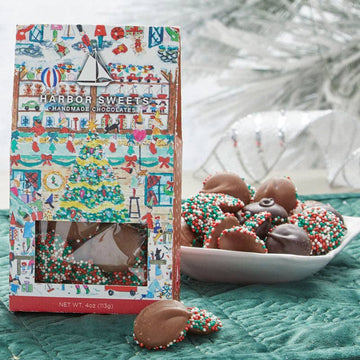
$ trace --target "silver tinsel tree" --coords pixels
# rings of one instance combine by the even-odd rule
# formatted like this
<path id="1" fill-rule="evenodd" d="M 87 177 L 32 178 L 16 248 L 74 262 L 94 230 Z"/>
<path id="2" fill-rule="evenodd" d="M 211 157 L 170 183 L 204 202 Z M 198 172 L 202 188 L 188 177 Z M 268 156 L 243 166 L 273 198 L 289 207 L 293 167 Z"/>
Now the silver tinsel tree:
<path id="1" fill-rule="evenodd" d="M 195 174 L 200 178 L 214 170 L 232 170 L 246 174 L 255 182 L 260 181 L 279 164 L 287 168 L 295 165 L 286 162 L 288 148 L 301 152 L 301 146 L 311 145 L 313 159 L 302 162 L 302 168 L 327 166 L 329 183 L 333 185 L 359 187 L 359 145 L 354 134 L 358 135 L 360 108 L 360 25 L 360 2 L 330 0 L 326 1 L 311 0 L 303 1 L 224 1 L 220 3 L 209 1 L 201 19 L 189 17 L 188 22 L 194 28 L 189 37 L 191 43 L 201 45 L 190 47 L 191 53 L 185 52 L 185 81 L 212 73 L 218 73 L 216 91 L 205 95 L 201 101 L 197 99 L 194 105 L 198 113 L 196 121 L 212 127 L 215 119 L 221 119 L 221 125 L 217 125 L 209 136 L 213 139 L 210 155 Z M 301 137 L 290 145 L 287 131 L 297 132 L 301 115 L 288 117 L 286 128 L 274 120 L 282 116 L 264 117 L 274 125 L 265 126 L 264 119 L 259 119 L 260 127 L 249 118 L 243 119 L 248 114 L 280 109 L 282 113 L 292 110 L 316 110 L 331 109 L 338 111 L 330 118 L 323 118 L 313 126 L 304 128 Z M 225 141 L 238 136 L 238 141 L 246 140 L 246 149 L 240 147 L 230 152 L 224 152 Z M 281 149 L 274 158 L 263 159 L 275 148 Z M 266 145 L 263 139 L 273 134 L 273 142 Z M 340 131 L 342 120 L 346 124 L 340 137 L 333 131 Z M 290 118 L 294 122 L 291 130 Z M 239 162 L 240 155 L 243 160 Z"/>
<path id="2" fill-rule="evenodd" d="M 109 22 L 118 23 L 124 17 L 128 23 L 133 22 L 154 25 L 154 18 L 159 23 L 181 25 L 182 42 L 183 84 L 186 85 L 198 79 L 211 76 L 219 87 L 212 97 L 207 96 L 194 98 L 194 104 L 212 111 L 231 113 L 234 120 L 253 112 L 278 109 L 336 109 L 359 115 L 360 105 L 359 81 L 360 73 L 360 1 L 351 0 L 211 0 L 158 0 L 156 6 L 149 7 L 147 1 L 139 0 L 136 5 L 147 10 L 134 13 L 131 7 L 124 7 L 120 4 L 112 4 L 113 10 L 109 17 Z M 205 111 L 204 117 L 208 118 Z"/>
<path id="3" fill-rule="evenodd" d="M 185 76 L 192 76 L 212 67 L 214 72 L 222 69 L 219 81 L 222 88 L 204 103 L 206 110 L 233 113 L 232 121 L 250 113 L 266 110 L 283 109 L 288 110 L 299 109 L 303 110 L 330 109 L 342 110 L 358 116 L 360 112 L 360 1 L 314 0 L 296 1 L 282 0 L 254 1 L 207 1 L 201 21 L 189 18 L 186 24 L 192 27 L 191 42 L 202 45 L 189 48 L 196 50 L 188 54 L 185 47 Z"/>

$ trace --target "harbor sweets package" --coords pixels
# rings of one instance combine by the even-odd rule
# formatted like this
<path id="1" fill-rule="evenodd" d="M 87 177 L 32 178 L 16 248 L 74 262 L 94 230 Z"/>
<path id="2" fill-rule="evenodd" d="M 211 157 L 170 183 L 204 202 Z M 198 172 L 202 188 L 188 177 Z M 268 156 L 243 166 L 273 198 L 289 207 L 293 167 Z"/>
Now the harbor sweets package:
<path id="1" fill-rule="evenodd" d="M 180 34 L 177 27 L 160 27 L 89 25 L 30 24 L 17 26 L 16 36 L 10 167 L 10 287 L 9 306 L 11 311 L 46 311 L 63 312 L 136 313 L 153 301 L 179 298 L 179 249 L 181 190 Z"/>

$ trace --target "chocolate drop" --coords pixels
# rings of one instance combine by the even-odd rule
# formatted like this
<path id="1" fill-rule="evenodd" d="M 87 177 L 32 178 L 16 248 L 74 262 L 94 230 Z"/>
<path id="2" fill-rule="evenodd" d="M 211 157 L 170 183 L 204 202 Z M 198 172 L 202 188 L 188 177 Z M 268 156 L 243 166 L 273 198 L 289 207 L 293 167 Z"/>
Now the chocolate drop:
<path id="1" fill-rule="evenodd" d="M 272 218 L 276 222 L 282 222 L 286 220 L 288 216 L 288 214 L 284 207 L 278 204 L 276 204 L 273 198 L 263 198 L 258 202 L 250 203 L 244 207 L 241 211 L 237 213 L 238 218 L 242 219 L 245 215 L 249 214 L 254 215 L 266 211 L 270 213 Z M 240 220 L 240 222 L 244 220 Z"/>
<path id="2" fill-rule="evenodd" d="M 229 195 L 242 200 L 244 204 L 248 204 L 250 201 L 250 193 L 249 189 L 247 185 L 243 179 L 237 175 L 232 173 L 224 173 L 213 174 L 210 178 L 205 181 L 203 188 L 200 192 L 209 193 L 220 193 Z"/>
<path id="3" fill-rule="evenodd" d="M 296 225 L 292 224 L 283 224 L 274 228 L 268 235 L 266 242 L 266 246 L 269 253 L 293 254 L 296 255 L 310 255 L 311 251 L 311 243 L 310 239 L 308 235 L 303 229 Z"/>
<path id="4" fill-rule="evenodd" d="M 220 210 L 224 213 L 230 213 L 235 214 L 243 208 L 243 205 L 241 204 L 236 205 L 232 205 L 228 203 L 225 202 L 220 204 L 219 205 Z"/>
<path id="5" fill-rule="evenodd" d="M 296 207 L 297 201 L 296 190 L 294 185 L 290 179 L 282 177 L 274 177 L 266 181 L 257 189 L 255 194 L 254 201 L 257 202 L 264 198 L 270 198 L 274 199 L 275 203 L 282 206 L 288 213 Z"/>
<path id="6" fill-rule="evenodd" d="M 144 308 L 137 316 L 134 323 L 134 335 L 139 343 L 148 348 L 165 347 L 167 346 L 181 337 L 183 332 L 187 326 L 190 314 L 185 306 L 177 300 L 160 300 Z"/>

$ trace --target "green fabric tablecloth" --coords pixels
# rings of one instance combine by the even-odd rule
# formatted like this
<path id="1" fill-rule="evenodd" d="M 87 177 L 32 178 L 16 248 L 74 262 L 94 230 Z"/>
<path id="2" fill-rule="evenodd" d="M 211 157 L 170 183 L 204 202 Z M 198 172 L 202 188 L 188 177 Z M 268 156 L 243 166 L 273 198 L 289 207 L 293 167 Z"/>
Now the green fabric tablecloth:
<path id="1" fill-rule="evenodd" d="M 307 359 L 360 359 L 360 237 L 355 238 L 342 253 L 320 272 L 300 282 L 274 285 L 240 285 L 204 283 L 183 276 L 182 283 L 181 299 L 188 306 L 196 306 L 207 309 L 220 317 L 223 323 L 223 330 L 208 337 L 194 336 L 188 337 L 182 342 L 164 351 L 149 351 L 138 347 L 132 340 L 132 329 L 135 315 L 87 315 L 35 313 L 12 313 L 8 311 L 8 212 L 0 210 L 0 360 L 11 359 L 29 360 L 34 359 L 90 359 L 164 359 L 168 358 L 181 359 Z M 360 216 L 360 196 L 356 194 L 343 194 L 339 195 L 320 195 L 307 197 L 330 203 L 345 215 Z"/>

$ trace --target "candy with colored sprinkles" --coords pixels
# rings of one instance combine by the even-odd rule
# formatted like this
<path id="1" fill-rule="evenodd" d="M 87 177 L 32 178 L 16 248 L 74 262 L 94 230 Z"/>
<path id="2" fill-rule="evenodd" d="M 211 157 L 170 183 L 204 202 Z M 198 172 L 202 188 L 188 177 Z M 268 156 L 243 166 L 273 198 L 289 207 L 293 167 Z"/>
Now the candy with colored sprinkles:
<path id="1" fill-rule="evenodd" d="M 252 215 L 248 213 L 241 218 L 240 224 L 244 226 L 249 230 L 253 232 L 261 239 L 265 239 L 270 229 L 272 224 L 272 220 L 271 213 L 266 211 L 258 213 L 256 213 Z"/>
<path id="2" fill-rule="evenodd" d="M 308 233 L 312 244 L 311 255 L 323 255 L 336 248 L 340 245 L 341 239 L 344 235 L 346 230 L 345 226 L 338 216 L 336 216 L 333 212 L 318 208 L 308 208 L 302 212 L 293 215 L 289 218 L 289 222 L 300 227 Z"/>
<path id="3" fill-rule="evenodd" d="M 135 228 L 128 224 L 112 224 L 112 225 L 99 234 L 89 239 L 80 247 L 72 253 L 73 259 L 77 261 L 89 261 L 95 265 L 99 266 L 103 271 L 125 271 L 132 267 L 136 261 L 136 256 L 139 254 L 141 246 L 144 243 L 146 235 L 140 232 Z"/>
<path id="4" fill-rule="evenodd" d="M 231 209 L 235 212 L 239 211 L 244 205 L 242 201 L 231 196 L 223 194 L 207 194 L 203 193 L 194 196 L 186 200 L 182 205 L 182 216 L 185 221 L 190 227 L 195 234 L 203 236 L 209 229 L 213 221 L 215 221 L 227 211 L 223 211 Z"/>
<path id="5" fill-rule="evenodd" d="M 233 214 L 227 213 L 226 213 L 213 222 L 209 228 L 208 232 L 205 234 L 204 239 L 204 244 L 203 246 L 207 248 L 217 248 L 218 246 L 218 239 L 221 234 L 223 230 L 234 227 L 234 226 L 238 226 L 240 225 L 238 220 Z"/>
<path id="6" fill-rule="evenodd" d="M 250 231 L 244 226 L 236 226 L 229 229 L 225 229 L 221 234 L 218 241 L 218 247 L 221 249 L 228 250 L 249 252 L 266 253 L 267 251 L 264 241 L 259 238 L 254 232 Z"/>
<path id="7" fill-rule="evenodd" d="M 46 233 L 36 233 L 36 247 L 37 249 L 35 263 L 35 278 L 37 282 L 44 283 L 78 284 L 115 285 L 133 285 L 142 286 L 146 284 L 147 276 L 147 260 L 146 253 L 147 247 L 145 243 L 140 244 L 138 250 L 131 260 L 131 266 L 125 267 L 123 271 L 106 271 L 107 269 L 102 269 L 91 261 L 86 261 L 83 259 L 75 259 L 73 254 L 80 248 L 72 246 L 72 241 L 64 242 L 63 238 L 56 233 L 54 228 L 50 226 Z M 80 239 L 80 243 L 84 244 L 91 239 Z M 103 231 L 109 230 L 109 227 L 105 227 Z"/>
<path id="8" fill-rule="evenodd" d="M 207 335 L 220 330 L 222 326 L 221 320 L 209 311 L 195 307 L 187 307 L 177 300 L 162 300 L 151 304 L 146 307 L 139 313 L 134 322 L 133 338 L 136 344 L 143 348 L 151 350 L 159 350 L 168 348 L 184 340 L 186 336 L 193 334 L 200 335 Z"/>
<path id="9" fill-rule="evenodd" d="M 203 245 L 203 241 L 199 236 L 195 234 L 187 224 L 183 218 L 181 220 L 181 225 L 180 242 L 182 246 L 195 247 L 202 247 Z"/>
<path id="10" fill-rule="evenodd" d="M 208 193 L 220 193 L 229 195 L 239 199 L 245 204 L 249 203 L 251 198 L 251 194 L 250 189 L 242 178 L 236 174 L 228 172 L 214 174 L 208 177 L 203 181 L 203 189 L 199 192 Z"/>
<path id="11" fill-rule="evenodd" d="M 134 340 L 140 347 L 144 347 L 150 349 L 165 349 L 183 340 L 185 337 L 189 328 L 190 320 L 190 314 L 186 306 L 184 306 L 181 302 L 174 300 L 161 300 L 163 301 L 158 301 L 144 308 L 137 316 L 134 323 Z"/>
<path id="12" fill-rule="evenodd" d="M 220 319 L 209 311 L 202 309 L 197 308 L 199 307 L 188 307 L 188 311 L 190 312 L 190 320 L 188 333 L 193 334 L 206 335 L 220 330 L 222 326 L 222 323 Z"/>
<path id="13" fill-rule="evenodd" d="M 331 212 L 337 216 L 343 223 L 344 221 L 344 220 L 341 214 L 333 207 L 329 204 L 325 204 L 317 201 L 310 200 L 303 202 L 303 207 L 304 209 L 311 208 L 319 208 L 324 209 Z"/>
<path id="14" fill-rule="evenodd" d="M 188 227 L 182 230 L 182 238 L 188 237 L 186 241 L 187 246 L 201 246 L 205 248 L 216 248 L 229 250 L 266 253 L 270 252 L 299 255 L 323 255 L 339 246 L 346 231 L 342 216 L 332 206 L 314 201 L 307 201 L 303 202 L 298 199 L 295 186 L 289 177 L 276 177 L 268 179 L 256 189 L 251 186 L 247 186 L 249 192 L 244 190 L 245 181 L 235 174 L 219 173 L 205 179 L 201 193 L 192 197 L 184 202 L 182 209 L 182 217 Z M 238 199 L 223 193 L 214 193 L 220 191 L 238 196 L 246 194 L 246 198 Z M 234 222 L 234 213 L 239 221 L 239 225 Z M 248 193 L 250 197 L 248 202 L 247 197 Z M 292 226 L 297 226 L 300 231 Z M 285 226 L 288 222 L 290 226 Z"/>

